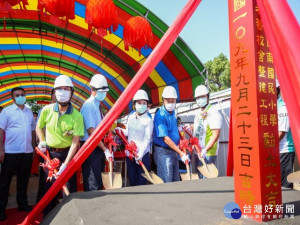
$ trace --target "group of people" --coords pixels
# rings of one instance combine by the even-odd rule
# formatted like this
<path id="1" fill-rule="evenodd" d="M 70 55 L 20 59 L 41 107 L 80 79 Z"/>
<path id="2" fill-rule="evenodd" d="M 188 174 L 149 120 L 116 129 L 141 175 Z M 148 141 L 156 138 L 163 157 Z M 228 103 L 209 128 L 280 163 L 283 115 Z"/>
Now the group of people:
<path id="1" fill-rule="evenodd" d="M 90 96 L 83 105 L 80 112 L 72 106 L 71 99 L 74 92 L 74 87 L 70 78 L 65 75 L 61 75 L 56 78 L 51 95 L 53 101 L 39 112 L 37 122 L 35 121 L 32 111 L 25 105 L 26 101 L 25 90 L 21 87 L 12 88 L 11 93 L 13 104 L 4 108 L 0 115 L 0 162 L 2 166 L 0 178 L 0 221 L 6 218 L 5 210 L 8 200 L 9 187 L 14 173 L 17 173 L 17 202 L 19 211 L 29 211 L 33 208 L 27 204 L 27 189 L 34 150 L 33 147 L 37 146 L 43 152 L 48 151 L 51 158 L 58 158 L 61 162 L 57 175 L 61 175 L 79 148 L 93 133 L 105 115 L 103 114 L 101 104 L 104 100 L 109 89 L 106 78 L 100 74 L 95 74 L 90 81 L 91 92 Z M 126 129 L 122 129 L 129 142 L 133 141 L 137 147 L 137 152 L 133 160 L 129 157 L 131 152 L 125 151 L 128 170 L 129 181 L 132 186 L 147 184 L 147 180 L 141 176 L 142 170 L 139 164 L 141 160 L 149 171 L 151 166 L 151 153 L 157 168 L 157 175 L 165 182 L 179 181 L 179 160 L 190 161 L 191 155 L 185 153 L 179 148 L 180 138 L 175 110 L 178 95 L 175 88 L 167 85 L 162 92 L 163 105 L 155 112 L 154 119 L 149 112 L 149 105 L 151 101 L 147 93 L 143 90 L 138 90 L 133 97 L 134 110 L 128 117 Z M 199 107 L 193 124 L 184 126 L 198 138 L 201 149 L 201 153 L 194 151 L 196 167 L 202 164 L 200 159 L 203 158 L 208 163 L 215 163 L 217 157 L 222 118 L 218 111 L 209 102 L 209 91 L 205 85 L 199 85 L 195 90 L 195 96 L 196 102 Z M 108 161 L 114 157 L 101 140 L 83 164 L 82 169 L 84 191 L 101 190 L 103 186 L 101 176 L 105 166 L 105 159 Z M 283 103 L 278 103 L 280 147 L 284 156 L 285 161 L 291 163 L 294 159 L 290 144 L 290 131 L 286 109 Z M 50 188 L 54 180 L 45 182 L 49 172 L 46 168 L 40 172 L 40 185 L 44 189 L 39 193 L 38 200 Z M 46 216 L 57 204 L 59 196 L 56 196 L 43 211 Z M 73 175 L 67 183 L 70 192 L 76 192 L 76 175 Z M 282 170 L 286 174 L 290 173 L 286 166 Z M 279 93 L 278 102 L 283 101 Z M 35 134 L 39 138 L 36 144 Z"/>

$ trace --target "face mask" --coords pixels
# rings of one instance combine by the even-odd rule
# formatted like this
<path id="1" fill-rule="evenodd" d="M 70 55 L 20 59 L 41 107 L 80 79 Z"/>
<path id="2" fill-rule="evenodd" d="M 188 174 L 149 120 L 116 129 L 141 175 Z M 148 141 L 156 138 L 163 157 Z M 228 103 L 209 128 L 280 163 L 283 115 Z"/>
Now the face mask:
<path id="1" fill-rule="evenodd" d="M 64 90 L 55 90 L 55 94 L 57 101 L 62 103 L 67 102 L 70 100 L 70 95 L 71 95 L 70 91 Z"/>
<path id="2" fill-rule="evenodd" d="M 136 103 L 135 106 L 137 112 L 141 114 L 143 114 L 147 109 L 147 105 L 144 105 Z"/>
<path id="3" fill-rule="evenodd" d="M 175 109 L 176 103 L 167 103 L 169 104 L 165 104 L 165 107 L 167 111 L 171 112 Z"/>
<path id="4" fill-rule="evenodd" d="M 15 100 L 17 105 L 24 105 L 26 101 L 26 97 L 24 96 L 18 96 L 20 97 L 16 97 Z"/>
<path id="5" fill-rule="evenodd" d="M 98 91 L 97 92 L 95 98 L 97 101 L 103 101 L 106 97 L 106 93 L 108 92 Z"/>
<path id="6" fill-rule="evenodd" d="M 200 98 L 196 99 L 196 102 L 198 106 L 203 107 L 207 104 L 207 98 L 205 97 Z"/>

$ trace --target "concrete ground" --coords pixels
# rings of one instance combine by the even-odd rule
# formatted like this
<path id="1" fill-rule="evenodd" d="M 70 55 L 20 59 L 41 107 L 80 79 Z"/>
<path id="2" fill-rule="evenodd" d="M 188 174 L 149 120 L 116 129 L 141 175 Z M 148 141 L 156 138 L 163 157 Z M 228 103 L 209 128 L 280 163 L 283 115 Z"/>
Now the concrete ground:
<path id="1" fill-rule="evenodd" d="M 130 187 L 106 191 L 99 191 L 84 193 L 76 193 L 69 196 L 50 213 L 42 222 L 42 224 L 60 224 L 64 225 L 69 224 L 108 224 L 112 225 L 117 224 L 128 224 L 132 225 L 137 224 L 176 224 L 211 224 L 216 225 L 239 224 L 261 224 L 252 220 L 243 218 L 236 220 L 226 218 L 223 213 L 223 209 L 226 203 L 234 201 L 234 186 L 232 177 L 221 177 L 219 178 L 180 182 L 157 185 L 150 185 L 134 187 Z M 298 191 L 287 189 L 283 189 L 283 203 L 295 204 L 294 218 L 288 218 L 272 221 L 264 224 L 278 225 L 285 224 L 300 224 L 300 196 Z"/>

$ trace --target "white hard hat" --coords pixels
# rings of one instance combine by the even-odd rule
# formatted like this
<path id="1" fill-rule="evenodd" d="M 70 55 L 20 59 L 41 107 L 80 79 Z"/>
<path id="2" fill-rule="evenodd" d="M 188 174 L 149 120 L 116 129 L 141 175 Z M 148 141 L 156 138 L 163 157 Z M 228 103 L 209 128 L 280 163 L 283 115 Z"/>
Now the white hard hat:
<path id="1" fill-rule="evenodd" d="M 207 95 L 209 92 L 208 88 L 204 85 L 200 85 L 195 89 L 195 93 L 194 97 L 196 98 L 200 96 Z"/>
<path id="2" fill-rule="evenodd" d="M 148 95 L 147 95 L 146 91 L 145 91 L 141 89 L 137 91 L 133 98 L 133 101 L 140 100 L 144 100 L 149 101 Z"/>
<path id="3" fill-rule="evenodd" d="M 93 88 L 101 89 L 101 91 L 109 91 L 108 84 L 106 79 L 103 75 L 99 74 L 95 74 L 92 78 L 90 82 L 90 86 L 95 87 Z"/>
<path id="4" fill-rule="evenodd" d="M 172 86 L 166 86 L 163 91 L 162 93 L 162 97 L 165 98 L 177 98 L 177 94 L 176 89 Z"/>
<path id="5" fill-rule="evenodd" d="M 72 82 L 70 78 L 68 76 L 64 75 L 59 75 L 55 80 L 54 84 L 54 88 L 65 86 L 72 87 L 72 88 L 74 87 Z"/>
<path id="6" fill-rule="evenodd" d="M 276 80 L 276 88 L 280 87 L 280 84 L 277 78 Z"/>

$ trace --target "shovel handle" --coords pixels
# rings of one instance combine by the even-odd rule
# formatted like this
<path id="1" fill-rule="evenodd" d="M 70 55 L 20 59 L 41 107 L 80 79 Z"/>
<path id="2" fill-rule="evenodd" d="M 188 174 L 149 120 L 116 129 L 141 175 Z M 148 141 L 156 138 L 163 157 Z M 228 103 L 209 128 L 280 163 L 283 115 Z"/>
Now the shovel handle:
<path id="1" fill-rule="evenodd" d="M 184 127 L 183 128 L 183 129 L 189 136 L 191 139 L 193 137 L 191 133 Z"/>
<path id="2" fill-rule="evenodd" d="M 151 177 L 147 169 L 141 160 L 138 160 L 139 165 L 141 166 L 144 171 L 146 175 L 149 179 L 149 182 L 150 180 L 153 184 L 157 184 L 155 182 Z"/>
<path id="3" fill-rule="evenodd" d="M 191 180 L 191 177 L 189 163 L 187 159 L 185 163 L 186 164 L 186 168 L 189 180 Z"/>

